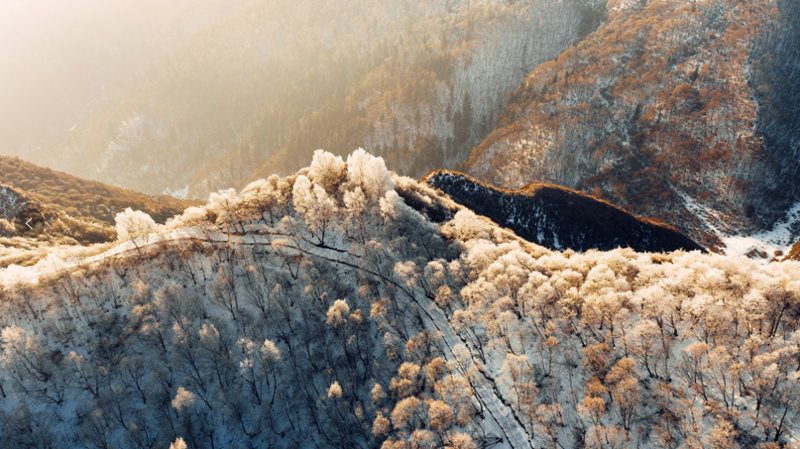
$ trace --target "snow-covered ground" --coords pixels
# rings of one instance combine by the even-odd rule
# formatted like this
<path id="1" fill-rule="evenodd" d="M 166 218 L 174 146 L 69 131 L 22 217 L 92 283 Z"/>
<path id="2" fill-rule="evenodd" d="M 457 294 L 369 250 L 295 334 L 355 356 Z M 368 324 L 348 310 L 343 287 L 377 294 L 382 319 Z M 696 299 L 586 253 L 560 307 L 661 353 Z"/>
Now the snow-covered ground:
<path id="1" fill-rule="evenodd" d="M 762 252 L 767 254 L 767 259 L 770 259 L 780 252 L 786 254 L 791 247 L 797 240 L 797 234 L 792 232 L 793 228 L 796 229 L 800 228 L 800 202 L 797 202 L 787 213 L 785 217 L 777 223 L 771 230 L 759 232 L 749 236 L 739 236 L 729 235 L 722 238 L 726 249 L 726 255 L 736 256 L 739 255 L 745 255 L 753 251 Z"/>
<path id="2" fill-rule="evenodd" d="M 793 311 L 800 293 L 800 262 L 764 264 L 747 259 L 694 251 L 652 256 L 630 250 L 562 252 L 531 244 L 409 178 L 390 177 L 382 162 L 358 152 L 345 163 L 332 155 L 318 154 L 309 169 L 294 177 L 254 183 L 237 196 L 223 192 L 154 233 L 134 241 L 59 251 L 33 267 L 0 270 L 0 339 L 0 439 L 3 447 L 165 447 L 178 436 L 200 447 L 410 447 L 497 448 L 572 447 L 754 447 L 766 440 L 795 444 L 798 418 L 798 326 Z M 451 220 L 436 224 L 410 204 L 458 208 Z M 38 286 L 11 286 L 14 279 L 40 281 Z M 669 435 L 652 429 L 668 426 L 677 432 Z M 45 279 L 64 270 L 71 275 Z"/>
<path id="3" fill-rule="evenodd" d="M 86 266 L 119 256 L 145 250 L 150 246 L 169 241 L 173 242 L 181 240 L 200 240 L 208 242 L 246 243 L 269 243 L 269 239 L 264 236 L 233 236 L 222 233 L 205 231 L 195 227 L 189 227 L 165 232 L 157 232 L 131 240 L 109 244 L 96 245 L 91 247 L 77 247 L 56 251 L 35 264 L 30 266 L 11 265 L 5 268 L 0 269 L 0 284 L 28 283 L 35 284 L 42 278 L 50 277 L 64 271 L 68 271 L 82 266 Z"/>
<path id="4" fill-rule="evenodd" d="M 704 223 L 706 227 L 721 238 L 725 249 L 725 256 L 746 256 L 767 261 L 786 253 L 798 239 L 797 231 L 800 227 L 800 201 L 790 208 L 786 215 L 769 230 L 760 231 L 751 235 L 734 235 L 719 228 L 722 221 L 715 212 L 699 204 L 687 195 L 681 194 L 683 201 L 687 208 Z"/>
<path id="5" fill-rule="evenodd" d="M 168 188 L 164 190 L 164 195 L 172 196 L 178 198 L 183 199 L 187 199 L 189 194 L 189 186 L 187 183 L 183 188 L 179 189 L 172 190 Z"/>

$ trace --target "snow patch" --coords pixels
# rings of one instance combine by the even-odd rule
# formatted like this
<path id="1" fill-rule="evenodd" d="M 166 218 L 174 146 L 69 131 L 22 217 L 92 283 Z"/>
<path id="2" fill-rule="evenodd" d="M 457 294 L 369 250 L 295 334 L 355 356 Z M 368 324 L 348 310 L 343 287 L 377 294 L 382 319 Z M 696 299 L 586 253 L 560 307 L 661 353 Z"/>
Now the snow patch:
<path id="1" fill-rule="evenodd" d="M 163 191 L 164 195 L 170 196 L 181 199 L 187 199 L 189 191 L 189 186 L 187 183 L 183 188 L 174 190 L 168 188 Z"/>
<path id="2" fill-rule="evenodd" d="M 720 229 L 716 224 L 722 223 L 716 212 L 696 202 L 686 194 L 680 193 L 685 205 L 690 212 L 700 219 L 707 228 L 721 238 L 726 256 L 745 256 L 757 258 L 767 262 L 781 252 L 785 254 L 798 239 L 797 231 L 800 227 L 800 201 L 794 204 L 782 219 L 775 224 L 772 229 L 762 231 L 749 235 L 736 235 Z"/>
<path id="3" fill-rule="evenodd" d="M 775 256 L 779 251 L 785 254 L 797 240 L 797 234 L 796 230 L 800 227 L 800 200 L 786 213 L 785 217 L 775 224 L 772 229 L 758 232 L 749 236 L 741 236 L 731 235 L 723 236 L 722 239 L 726 249 L 725 254 L 731 256 L 737 256 L 746 255 L 754 252 L 768 255 L 767 260 Z"/>

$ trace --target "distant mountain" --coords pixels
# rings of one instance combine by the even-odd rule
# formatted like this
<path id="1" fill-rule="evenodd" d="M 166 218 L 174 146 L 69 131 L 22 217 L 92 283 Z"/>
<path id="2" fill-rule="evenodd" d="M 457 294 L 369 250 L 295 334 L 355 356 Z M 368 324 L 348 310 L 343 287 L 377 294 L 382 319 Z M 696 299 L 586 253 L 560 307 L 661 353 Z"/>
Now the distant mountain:
<path id="1" fill-rule="evenodd" d="M 380 1 L 284 0 L 222 2 L 218 0 L 172 3 L 152 20 L 140 14 L 159 6 L 150 0 L 139 11 L 131 6 L 130 19 L 148 31 L 139 48 L 126 33 L 112 32 L 108 46 L 102 38 L 107 24 L 72 48 L 59 47 L 35 77 L 24 77 L 51 86 L 76 78 L 94 80 L 81 90 L 71 85 L 35 91 L 32 101 L 52 90 L 70 98 L 60 120 L 52 120 L 31 132 L 24 144 L 6 149 L 28 160 L 84 177 L 145 192 L 204 197 L 209 193 L 277 172 L 288 174 L 303 166 L 316 148 L 324 147 L 341 154 L 359 146 L 383 155 L 399 171 L 419 176 L 434 168 L 453 167 L 494 128 L 511 91 L 541 62 L 549 60 L 597 27 L 603 15 L 603 2 L 592 0 L 531 0 L 512 2 L 493 0 Z M 106 47 L 119 44 L 131 58 L 107 54 Z M 97 67 L 99 72 L 77 76 L 69 67 Z M 95 58 L 72 63 L 70 55 L 81 50 Z M 25 53 L 26 59 L 47 58 L 47 49 Z"/>
<path id="2" fill-rule="evenodd" d="M 40 167 L 16 158 L 0 156 L 0 220 L 5 220 L 2 232 L 4 237 L 26 236 L 13 226 L 15 218 L 24 210 L 42 214 L 46 224 L 44 232 L 31 235 L 42 239 L 59 239 L 63 237 L 82 243 L 94 243 L 111 241 L 115 238 L 114 223 L 115 215 L 128 207 L 146 212 L 156 221 L 161 223 L 196 203 L 161 195 L 153 196 L 78 178 L 64 173 Z"/>
<path id="3" fill-rule="evenodd" d="M 147 192 L 195 198 L 274 173 L 290 174 L 302 166 L 315 148 L 326 147 L 338 155 L 360 146 L 382 155 L 397 171 L 417 177 L 434 168 L 456 168 L 493 185 L 516 189 L 534 181 L 557 184 L 589 193 L 640 215 L 670 223 L 709 249 L 722 250 L 726 234 L 748 234 L 770 228 L 797 198 L 800 175 L 800 123 L 795 108 L 800 101 L 800 31 L 797 2 L 782 0 L 684 2 L 676 0 L 522 0 L 351 1 L 305 0 L 179 1 L 162 11 L 159 1 L 149 0 L 139 9 L 113 11 L 112 19 L 123 13 L 146 26 L 115 30 L 111 19 L 96 33 L 110 32 L 109 44 L 90 34 L 64 42 L 50 36 L 48 47 L 22 53 L 30 70 L 12 74 L 28 82 L 29 96 L 7 104 L 0 126 L 4 135 L 14 133 L 1 151 L 88 178 Z M 59 117 L 28 131 L 13 117 L 42 117 L 35 106 L 44 94 L 58 96 Z M 114 62 L 71 88 L 69 68 L 101 65 L 111 56 Z M 131 28 L 149 37 L 134 40 Z M 71 59 L 70 45 L 81 58 Z"/>
<path id="4" fill-rule="evenodd" d="M 48 259 L 33 266 L 1 269 L 0 436 L 4 448 L 298 448 L 475 449 L 696 447 L 721 449 L 791 447 L 800 428 L 798 356 L 800 263 L 767 263 L 700 252 L 638 253 L 630 249 L 555 252 L 527 241 L 462 206 L 429 185 L 390 172 L 382 160 L 359 150 L 344 160 L 320 151 L 308 166 L 290 176 L 255 181 L 238 193 L 227 191 L 211 196 L 207 204 L 192 208 L 154 233 L 75 257 L 74 248 L 53 251 Z"/>
<path id="5" fill-rule="evenodd" d="M 550 182 L 593 193 L 642 216 L 657 217 L 676 226 L 707 246 L 720 247 L 719 236 L 768 229 L 797 200 L 800 189 L 800 57 L 800 2 L 780 0 L 686 2 L 669 0 L 647 1 L 614 0 L 607 3 L 607 18 L 597 30 L 553 60 L 538 66 L 513 92 L 497 129 L 473 150 L 461 169 L 482 180 L 513 189 L 534 181 Z"/>
<path id="6" fill-rule="evenodd" d="M 439 170 L 427 174 L 422 181 L 444 192 L 455 201 L 492 220 L 501 226 L 509 228 L 522 238 L 555 250 L 571 249 L 581 251 L 592 249 L 609 250 L 619 247 L 628 247 L 640 252 L 657 252 L 681 250 L 702 250 L 699 245 L 673 228 L 650 220 L 637 217 L 614 205 L 578 191 L 550 184 L 533 183 L 516 190 L 501 189 L 487 185 L 464 174 Z"/>

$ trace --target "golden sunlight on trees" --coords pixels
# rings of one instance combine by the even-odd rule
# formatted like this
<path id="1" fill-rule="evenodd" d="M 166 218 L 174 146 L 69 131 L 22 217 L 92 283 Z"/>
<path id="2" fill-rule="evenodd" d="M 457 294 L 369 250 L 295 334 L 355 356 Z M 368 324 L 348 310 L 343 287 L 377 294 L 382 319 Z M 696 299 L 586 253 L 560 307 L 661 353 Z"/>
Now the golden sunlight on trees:
<path id="1" fill-rule="evenodd" d="M 226 191 L 169 223 L 169 232 L 140 251 L 38 274 L 35 279 L 4 271 L 0 296 L 0 430 L 4 446 L 67 447 L 77 441 L 88 447 L 155 448 L 182 439 L 187 447 L 353 447 L 474 449 L 494 445 L 553 448 L 791 448 L 800 415 L 800 330 L 800 264 L 792 261 L 769 263 L 696 252 L 640 253 L 627 249 L 556 252 L 526 241 L 486 219 L 462 208 L 430 187 L 387 171 L 383 161 L 360 151 L 340 163 L 336 157 L 319 153 L 316 172 L 256 182 L 239 194 Z M 313 191 L 325 195 L 331 215 L 322 242 L 314 217 L 319 211 L 298 197 Z M 360 196 L 358 209 L 347 209 L 347 194 Z M 345 229 L 345 222 L 364 224 L 358 232 Z M 336 189 L 322 187 L 332 180 L 341 182 Z"/>
<path id="2" fill-rule="evenodd" d="M 115 216 L 115 224 L 118 240 L 123 241 L 131 240 L 146 236 L 151 233 L 156 231 L 157 226 L 153 219 L 146 213 L 138 210 L 134 211 L 129 207 Z"/>

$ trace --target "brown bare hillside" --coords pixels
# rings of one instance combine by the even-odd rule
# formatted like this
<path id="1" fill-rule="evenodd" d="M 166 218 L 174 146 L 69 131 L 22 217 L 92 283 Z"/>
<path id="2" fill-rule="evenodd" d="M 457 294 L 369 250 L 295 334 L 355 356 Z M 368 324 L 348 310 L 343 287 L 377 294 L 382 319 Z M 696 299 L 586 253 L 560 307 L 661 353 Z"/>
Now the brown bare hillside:
<path id="1" fill-rule="evenodd" d="M 553 60 L 538 66 L 513 94 L 498 129 L 473 151 L 463 167 L 470 174 L 496 185 L 519 187 L 534 179 L 591 192 L 640 215 L 655 217 L 671 223 L 707 245 L 715 246 L 717 239 L 708 223 L 725 232 L 740 233 L 770 227 L 796 198 L 800 136 L 796 111 L 800 75 L 798 3 L 780 0 L 687 2 L 671 0 L 655 0 L 647 2 L 615 1 L 608 3 L 608 18 L 597 31 Z"/>
<path id="2" fill-rule="evenodd" d="M 162 223 L 195 203 L 166 196 L 150 196 L 92 181 L 85 180 L 56 171 L 40 167 L 16 158 L 0 156 L 0 183 L 5 194 L 0 197 L 0 210 L 6 211 L 1 218 L 6 220 L 3 230 L 4 237 L 16 236 L 12 224 L 14 218 L 25 206 L 41 212 L 48 218 L 48 228 L 40 238 L 47 239 L 66 237 L 82 243 L 93 243 L 113 240 L 115 236 L 114 227 L 114 216 L 128 207 L 144 211 L 152 216 L 157 222 Z"/>

